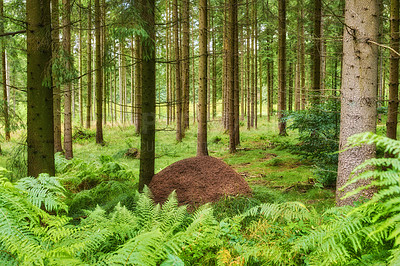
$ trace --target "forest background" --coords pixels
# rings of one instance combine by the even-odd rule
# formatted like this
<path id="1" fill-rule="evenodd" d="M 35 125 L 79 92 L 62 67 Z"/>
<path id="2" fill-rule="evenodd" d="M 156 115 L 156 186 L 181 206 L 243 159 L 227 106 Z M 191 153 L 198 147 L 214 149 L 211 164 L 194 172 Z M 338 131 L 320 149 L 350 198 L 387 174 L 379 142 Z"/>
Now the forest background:
<path id="1" fill-rule="evenodd" d="M 1 107 L 4 130 L 0 206 L 2 218 L 0 224 L 0 259 L 6 264 L 86 264 L 193 265 L 198 264 L 225 265 L 386 263 L 396 265 L 399 259 L 398 200 L 399 177 L 397 130 L 398 95 L 399 17 L 398 1 L 260 1 L 99 1 L 11 1 L 0 1 L 0 24 L 3 97 Z M 147 187 L 155 172 L 178 160 L 196 154 L 200 156 L 211 154 L 224 160 L 242 174 L 253 188 L 253 197 L 224 198 L 212 205 L 205 205 L 194 211 L 179 206 L 174 193 L 162 207 L 153 203 Z"/>

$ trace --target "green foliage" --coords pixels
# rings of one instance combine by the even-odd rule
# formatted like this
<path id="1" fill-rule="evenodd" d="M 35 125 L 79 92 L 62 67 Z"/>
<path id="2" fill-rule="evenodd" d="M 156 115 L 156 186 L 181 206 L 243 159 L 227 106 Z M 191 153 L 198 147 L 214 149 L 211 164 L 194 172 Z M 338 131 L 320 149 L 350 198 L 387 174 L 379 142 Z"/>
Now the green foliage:
<path id="1" fill-rule="evenodd" d="M 354 169 L 351 180 L 344 186 L 349 186 L 361 180 L 371 180 L 370 184 L 359 187 L 346 195 L 348 197 L 356 194 L 365 189 L 375 187 L 377 190 L 372 199 L 355 207 L 335 208 L 328 211 L 322 216 L 325 222 L 316 229 L 296 243 L 296 248 L 308 253 L 307 260 L 312 264 L 324 265 L 349 263 L 349 265 L 362 264 L 366 265 L 381 264 L 397 265 L 399 261 L 400 227 L 399 228 L 400 184 L 399 176 L 400 170 L 400 142 L 371 133 L 362 133 L 349 138 L 350 147 L 368 144 L 382 146 L 385 152 L 393 154 L 394 158 L 369 159 Z M 360 174 L 358 170 L 364 170 Z"/>
<path id="2" fill-rule="evenodd" d="M 88 140 L 94 140 L 96 135 L 96 132 L 93 130 L 88 129 L 84 128 L 79 128 L 79 127 L 74 129 L 74 132 L 72 137 L 73 141 L 78 142 L 84 142 Z"/>
<path id="3" fill-rule="evenodd" d="M 27 149 L 26 145 L 22 144 L 17 144 L 13 149 L 10 155 L 8 156 L 6 166 L 7 169 L 10 170 L 10 179 L 11 181 L 15 181 L 21 178 L 26 177 L 27 173 Z M 23 143 L 27 142 L 26 141 L 26 136 L 23 136 L 20 141 Z"/>
<path id="4" fill-rule="evenodd" d="M 185 248 L 197 242 L 208 243 L 210 231 L 216 232 L 217 226 L 210 207 L 205 205 L 193 214 L 188 214 L 185 206 L 178 206 L 175 192 L 171 194 L 164 206 L 155 205 L 147 188 L 143 194 L 138 194 L 135 209 L 131 211 L 118 203 L 112 212 L 108 213 L 100 207 L 87 213 L 87 217 L 77 226 L 70 225 L 71 218 L 57 215 L 50 215 L 33 204 L 30 200 L 26 191 L 21 190 L 21 187 L 28 188 L 53 185 L 58 182 L 50 182 L 51 177 L 42 177 L 42 181 L 34 182 L 30 180 L 23 180 L 23 185 L 15 186 L 3 185 L 8 183 L 3 181 L 0 187 L 0 260 L 3 265 L 57 265 L 66 264 L 113 265 L 117 264 L 134 265 L 183 265 L 182 260 L 179 256 Z"/>
<path id="5" fill-rule="evenodd" d="M 316 171 L 317 181 L 325 186 L 333 185 L 336 181 L 338 157 L 337 153 L 338 149 L 339 128 L 340 128 L 339 122 L 340 120 L 339 116 L 340 106 L 336 100 L 331 100 L 319 105 L 313 106 L 306 110 L 291 113 L 288 117 L 289 124 L 288 129 L 297 129 L 299 133 L 299 138 L 300 144 L 293 147 L 294 150 L 305 158 L 311 160 L 315 165 L 317 170 Z"/>
<path id="6" fill-rule="evenodd" d="M 21 190 L 26 192 L 28 200 L 34 205 L 45 210 L 49 212 L 56 211 L 63 211 L 67 212 L 68 208 L 63 200 L 65 197 L 65 189 L 55 177 L 51 177 L 47 174 L 40 174 L 38 178 L 28 177 L 21 179 L 16 183 L 15 187 Z"/>
<path id="7" fill-rule="evenodd" d="M 70 213 L 73 217 L 86 215 L 84 210 L 92 210 L 98 205 L 109 212 L 120 202 L 128 207 L 132 207 L 135 195 L 136 187 L 134 180 L 133 172 L 124 165 L 115 161 L 112 157 L 103 155 L 97 159 L 89 160 L 83 160 L 77 159 L 67 160 L 60 154 L 56 154 L 55 158 L 56 172 L 61 173 L 60 180 L 69 192 L 67 196 L 67 202 Z"/>
<path id="8" fill-rule="evenodd" d="M 53 216 L 47 213 L 34 204 L 46 206 L 55 210 L 63 209 L 66 205 L 60 204 L 60 199 L 56 199 L 61 193 L 52 193 L 58 190 L 57 183 L 54 177 L 42 177 L 42 181 L 34 182 L 25 180 L 15 186 L 8 182 L 3 181 L 0 186 L 0 260 L 3 265 L 43 265 L 46 257 L 50 255 L 50 247 L 58 239 L 73 232 L 67 228 L 62 228 L 71 218 L 60 216 Z M 42 199 L 34 198 L 40 194 Z M 45 193 L 37 193 L 37 191 L 46 191 Z"/>
<path id="9" fill-rule="evenodd" d="M 79 249 L 83 251 L 78 254 L 83 261 L 104 265 L 124 264 L 133 265 L 156 265 L 166 260 L 170 260 L 172 255 L 179 257 L 183 247 L 200 239 L 206 241 L 203 229 L 207 227 L 212 227 L 215 223 L 212 214 L 212 209 L 208 207 L 204 207 L 192 215 L 188 215 L 185 205 L 179 208 L 175 193 L 171 194 L 168 200 L 163 206 L 155 205 L 151 199 L 149 190 L 146 190 L 144 194 L 139 194 L 135 209 L 132 211 L 118 205 L 112 213 L 108 214 L 103 210 L 99 208 L 89 214 L 87 218 L 80 225 L 83 231 L 73 236 L 75 243 L 80 243 L 82 239 L 86 239 L 86 231 L 91 238 L 99 237 Z"/>

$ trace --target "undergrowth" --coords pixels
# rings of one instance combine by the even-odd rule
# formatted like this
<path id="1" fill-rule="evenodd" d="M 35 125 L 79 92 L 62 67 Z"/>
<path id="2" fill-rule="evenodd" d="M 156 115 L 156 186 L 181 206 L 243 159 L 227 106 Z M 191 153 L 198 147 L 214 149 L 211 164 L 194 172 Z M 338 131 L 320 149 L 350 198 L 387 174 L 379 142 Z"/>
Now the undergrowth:
<path id="1" fill-rule="evenodd" d="M 352 145 L 375 144 L 384 151 L 393 154 L 393 158 L 381 158 L 368 160 L 354 170 L 369 169 L 359 174 L 353 174 L 347 186 L 361 179 L 372 179 L 371 185 L 351 192 L 356 193 L 373 186 L 379 189 L 371 200 L 358 203 L 354 206 L 319 208 L 305 202 L 327 197 L 330 192 L 319 188 L 301 190 L 306 184 L 308 172 L 301 168 L 298 160 L 286 150 L 293 145 L 281 145 L 286 139 L 254 131 L 251 136 L 244 136 L 240 152 L 235 155 L 226 155 L 226 161 L 249 173 L 248 180 L 268 183 L 269 189 L 262 183 L 253 186 L 253 197 L 227 197 L 212 205 L 205 205 L 189 213 L 184 205 L 180 207 L 174 192 L 162 206 L 153 202 L 150 191 L 146 189 L 144 193 L 137 193 L 137 177 L 132 166 L 126 163 L 128 159 L 119 160 L 111 156 L 100 156 L 95 153 L 84 159 L 65 160 L 59 153 L 56 157 L 57 177 L 42 175 L 37 178 L 15 178 L 11 171 L 0 167 L 0 265 L 218 265 L 400 265 L 400 259 L 400 180 L 400 142 L 370 133 L 363 134 L 352 137 Z M 160 165 L 181 158 L 180 150 L 190 145 L 184 141 L 176 148 L 164 147 L 159 154 L 162 159 Z M 212 148 L 216 151 L 227 142 L 227 135 L 214 134 Z M 288 181 L 299 180 L 298 175 L 303 175 L 302 180 L 287 187 Z M 257 166 L 257 171 L 251 168 L 250 163 Z M 287 201 L 297 197 L 300 201 Z M 195 138 L 195 134 L 188 134 L 191 139 Z M 289 170 L 297 171 L 293 176 Z M 215 154 L 224 154 L 220 150 Z"/>

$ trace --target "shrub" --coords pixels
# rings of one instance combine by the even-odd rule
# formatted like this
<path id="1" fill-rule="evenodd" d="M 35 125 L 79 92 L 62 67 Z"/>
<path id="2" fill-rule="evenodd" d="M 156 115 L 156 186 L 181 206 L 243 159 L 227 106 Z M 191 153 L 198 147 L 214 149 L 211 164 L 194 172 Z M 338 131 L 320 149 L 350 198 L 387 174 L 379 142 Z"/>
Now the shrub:
<path id="1" fill-rule="evenodd" d="M 289 123 L 288 129 L 297 129 L 299 133 L 298 139 L 300 143 L 292 147 L 295 151 L 306 159 L 312 160 L 316 168 L 316 176 L 317 181 L 325 186 L 330 186 L 335 184 L 337 173 L 338 154 L 337 156 L 340 124 L 340 104 L 335 100 L 331 100 L 322 104 L 313 106 L 306 110 L 291 113 L 287 118 Z"/>

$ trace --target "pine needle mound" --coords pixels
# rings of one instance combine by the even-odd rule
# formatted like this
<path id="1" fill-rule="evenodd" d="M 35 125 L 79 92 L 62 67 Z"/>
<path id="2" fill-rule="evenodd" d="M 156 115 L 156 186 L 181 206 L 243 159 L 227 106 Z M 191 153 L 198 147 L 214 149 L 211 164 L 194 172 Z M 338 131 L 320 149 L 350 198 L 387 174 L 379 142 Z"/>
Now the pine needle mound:
<path id="1" fill-rule="evenodd" d="M 207 156 L 193 157 L 179 161 L 167 167 L 154 176 L 149 186 L 153 194 L 155 203 L 162 203 L 166 201 L 170 193 L 175 190 L 180 204 L 187 204 L 193 206 L 197 206 L 209 202 L 215 202 L 224 196 L 251 195 L 251 190 L 244 178 L 228 165 L 219 159 Z"/>

